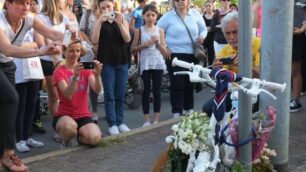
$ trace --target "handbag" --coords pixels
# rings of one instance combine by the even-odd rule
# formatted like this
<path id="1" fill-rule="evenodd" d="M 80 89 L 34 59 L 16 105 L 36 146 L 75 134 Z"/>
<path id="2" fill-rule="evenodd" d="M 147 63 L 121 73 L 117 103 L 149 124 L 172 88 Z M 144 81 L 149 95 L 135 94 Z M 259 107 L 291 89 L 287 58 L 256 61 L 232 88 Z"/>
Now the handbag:
<path id="1" fill-rule="evenodd" d="M 143 93 L 144 89 L 144 84 L 142 79 L 140 75 L 140 61 L 139 63 L 140 58 L 139 54 L 138 56 L 136 65 L 131 67 L 128 72 L 128 83 L 134 92 L 135 94 L 140 95 Z M 139 38 L 138 45 L 142 44 L 141 43 L 141 28 L 139 28 Z M 138 55 L 140 52 L 139 50 Z"/>
<path id="2" fill-rule="evenodd" d="M 205 61 L 203 60 L 207 59 L 207 55 L 203 46 L 204 45 L 198 44 L 195 42 L 194 41 L 192 38 L 191 34 L 187 26 L 184 21 L 180 16 L 176 10 L 176 12 L 181 21 L 184 25 L 188 33 L 190 39 L 192 43 L 193 53 L 195 57 L 196 58 L 201 61 Z"/>
<path id="3" fill-rule="evenodd" d="M 35 80 L 39 80 L 44 79 L 44 76 L 41 64 L 40 59 L 39 57 L 34 57 L 32 58 L 28 58 L 23 60 L 23 78 L 26 79 Z"/>

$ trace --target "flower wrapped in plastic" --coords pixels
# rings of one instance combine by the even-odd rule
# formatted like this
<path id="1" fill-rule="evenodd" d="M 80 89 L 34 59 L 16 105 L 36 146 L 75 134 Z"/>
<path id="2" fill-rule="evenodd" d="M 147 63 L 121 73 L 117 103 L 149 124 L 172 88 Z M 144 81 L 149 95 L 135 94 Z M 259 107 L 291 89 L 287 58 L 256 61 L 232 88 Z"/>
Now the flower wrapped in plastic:
<path id="1" fill-rule="evenodd" d="M 258 158 L 266 143 L 275 125 L 276 121 L 276 109 L 269 105 L 266 109 L 265 113 L 261 113 L 253 117 L 252 127 L 256 134 L 256 135 L 252 137 L 256 137 L 256 139 L 252 141 L 252 160 L 254 160 Z M 233 144 L 238 144 L 238 120 L 236 117 L 229 125 L 229 131 Z M 237 154 L 237 148 L 236 150 L 236 156 Z"/>

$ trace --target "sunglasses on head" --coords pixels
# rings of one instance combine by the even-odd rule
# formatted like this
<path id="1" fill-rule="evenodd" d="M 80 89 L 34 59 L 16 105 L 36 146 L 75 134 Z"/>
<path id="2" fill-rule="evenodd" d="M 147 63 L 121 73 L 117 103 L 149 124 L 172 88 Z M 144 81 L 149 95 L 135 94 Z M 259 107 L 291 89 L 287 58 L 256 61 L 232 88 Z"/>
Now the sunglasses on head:
<path id="1" fill-rule="evenodd" d="M 175 2 L 180 2 L 180 1 L 184 2 L 186 0 L 175 0 Z"/>

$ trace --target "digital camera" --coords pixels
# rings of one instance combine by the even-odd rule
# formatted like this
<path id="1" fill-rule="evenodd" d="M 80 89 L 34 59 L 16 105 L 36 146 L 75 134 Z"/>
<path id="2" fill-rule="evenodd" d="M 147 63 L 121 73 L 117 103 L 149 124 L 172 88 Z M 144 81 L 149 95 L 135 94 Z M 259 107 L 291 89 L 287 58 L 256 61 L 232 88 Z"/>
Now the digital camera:
<path id="1" fill-rule="evenodd" d="M 114 20 L 116 15 L 115 14 L 114 12 L 107 12 L 102 15 L 106 17 L 109 19 Z"/>

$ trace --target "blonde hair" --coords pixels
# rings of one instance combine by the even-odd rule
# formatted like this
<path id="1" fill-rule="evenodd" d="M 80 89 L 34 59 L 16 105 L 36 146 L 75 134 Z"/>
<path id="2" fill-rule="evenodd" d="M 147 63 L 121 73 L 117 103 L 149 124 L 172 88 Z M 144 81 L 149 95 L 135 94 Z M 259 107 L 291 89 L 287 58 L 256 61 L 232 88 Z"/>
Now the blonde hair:
<path id="1" fill-rule="evenodd" d="M 64 56 L 66 50 L 71 46 L 75 44 L 80 44 L 81 49 L 80 56 L 81 57 L 85 55 L 86 54 L 86 50 L 82 45 L 82 41 L 81 40 L 77 40 L 75 41 L 71 41 L 67 46 L 63 45 L 62 48 L 62 53 L 64 60 L 66 58 L 65 55 Z"/>
<path id="2" fill-rule="evenodd" d="M 60 11 L 60 4 L 59 0 L 44 0 L 43 2 L 43 6 L 41 12 L 43 13 L 47 16 L 49 16 L 51 21 L 52 25 L 57 25 L 63 22 L 63 16 Z"/>

